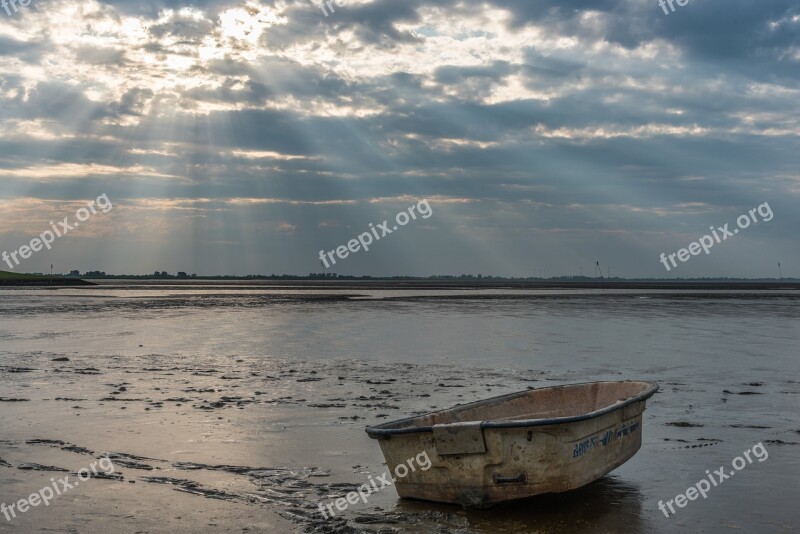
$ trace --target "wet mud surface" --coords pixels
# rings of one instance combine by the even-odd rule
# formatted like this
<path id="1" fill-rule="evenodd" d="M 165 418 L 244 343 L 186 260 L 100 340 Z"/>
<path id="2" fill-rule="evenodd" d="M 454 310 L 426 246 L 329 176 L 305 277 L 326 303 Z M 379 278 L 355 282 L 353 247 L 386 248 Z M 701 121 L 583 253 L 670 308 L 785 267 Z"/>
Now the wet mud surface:
<path id="1" fill-rule="evenodd" d="M 37 531 L 74 523 L 80 532 L 100 532 L 112 525 L 124 531 L 157 532 L 171 521 L 190 521 L 196 531 L 401 532 L 671 532 L 674 528 L 788 533 L 800 528 L 795 508 L 800 460 L 800 383 L 796 367 L 788 369 L 799 313 L 785 302 L 772 313 L 769 337 L 783 336 L 777 361 L 750 349 L 765 346 L 762 339 L 744 337 L 719 349 L 722 355 L 738 346 L 743 355 L 722 365 L 707 337 L 724 336 L 727 322 L 700 323 L 683 357 L 659 358 L 621 354 L 627 365 L 601 357 L 618 349 L 631 320 L 617 307 L 582 309 L 594 321 L 604 320 L 615 341 L 574 333 L 545 341 L 553 347 L 553 357 L 523 362 L 475 353 L 468 363 L 442 362 L 437 354 L 478 345 L 480 335 L 504 336 L 509 351 L 537 353 L 531 337 L 514 320 L 531 320 L 531 310 L 515 310 L 514 304 L 486 304 L 479 313 L 459 302 L 427 303 L 421 321 L 435 321 L 432 311 L 445 320 L 432 332 L 405 320 L 414 303 L 361 303 L 348 333 L 384 322 L 383 345 L 331 335 L 331 329 L 348 328 L 326 308 L 308 309 L 295 302 L 291 312 L 300 335 L 285 337 L 286 323 L 267 327 L 273 341 L 242 343 L 259 321 L 268 323 L 282 313 L 233 317 L 222 313 L 187 317 L 144 305 L 119 306 L 125 313 L 110 323 L 92 309 L 47 327 L 55 335 L 43 337 L 27 322 L 3 315 L 0 382 L 0 501 L 10 503 L 45 485 L 50 477 L 76 476 L 78 470 L 107 454 L 115 466 L 114 475 L 98 476 L 48 507 L 29 510 L 17 523 L 0 521 L 0 531 Z M 447 505 L 399 500 L 391 487 L 331 518 L 322 517 L 318 505 L 333 502 L 386 470 L 377 442 L 366 437 L 365 426 L 520 390 L 583 380 L 652 379 L 662 386 L 645 411 L 643 448 L 632 460 L 608 476 L 580 490 L 474 511 Z M 694 502 L 677 516 L 666 520 L 657 509 L 658 500 L 672 498 L 702 477 L 705 471 L 725 464 L 758 441 L 768 447 L 770 460 L 750 466 L 705 502 Z M 481 313 L 494 313 L 496 322 L 470 322 L 476 337 L 450 343 L 453 318 L 470 320 Z M 205 335 L 213 326 L 239 322 L 247 327 L 238 339 L 228 331 Z M 719 315 L 725 306 L 716 302 L 695 313 L 697 318 Z M 162 339 L 155 325 L 166 323 L 175 337 Z M 563 304 L 554 313 L 569 317 L 577 303 Z M 673 341 L 689 334 L 676 328 L 664 336 Z M 647 313 L 664 318 L 664 306 L 652 306 Z M 580 346 L 569 346 L 569 335 L 582 335 Z M 771 484 L 789 488 L 778 496 L 770 493 Z M 191 517 L 193 506 L 214 517 Z M 75 303 L 54 303 L 55 314 Z M 752 305 L 763 310 L 771 304 L 759 302 Z M 270 524 L 255 524 L 265 516 Z"/>

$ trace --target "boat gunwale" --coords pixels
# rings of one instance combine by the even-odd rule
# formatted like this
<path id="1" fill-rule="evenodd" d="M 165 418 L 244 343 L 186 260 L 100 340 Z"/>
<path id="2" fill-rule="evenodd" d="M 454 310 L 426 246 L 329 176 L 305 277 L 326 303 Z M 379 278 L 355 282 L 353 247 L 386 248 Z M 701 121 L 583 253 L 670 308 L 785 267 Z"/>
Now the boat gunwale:
<path id="1" fill-rule="evenodd" d="M 417 419 L 455 409 L 463 409 L 476 408 L 484 405 L 497 403 L 527 395 L 532 391 L 598 384 L 617 384 L 634 383 L 649 384 L 646 390 L 620 403 L 615 403 L 595 411 L 573 416 L 537 419 L 528 419 L 508 421 L 489 420 L 480 422 L 480 429 L 522 428 L 565 424 L 590 420 L 624 408 L 634 403 L 649 400 L 659 389 L 659 385 L 655 382 L 632 380 L 625 381 L 605 381 L 574 383 L 516 392 L 460 405 L 444 410 L 436 410 L 366 428 L 366 433 L 373 439 L 395 435 L 433 432 L 433 425 L 427 426 L 413 426 L 405 428 L 387 428 L 385 427 L 401 425 Z"/>

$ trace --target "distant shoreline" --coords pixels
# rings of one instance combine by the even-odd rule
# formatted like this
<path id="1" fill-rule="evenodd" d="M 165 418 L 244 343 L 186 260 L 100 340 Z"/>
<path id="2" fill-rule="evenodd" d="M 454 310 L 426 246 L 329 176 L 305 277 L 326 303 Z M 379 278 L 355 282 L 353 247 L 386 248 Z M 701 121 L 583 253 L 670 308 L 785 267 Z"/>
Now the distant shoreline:
<path id="1" fill-rule="evenodd" d="M 96 284 L 78 278 L 66 278 L 62 276 L 54 276 L 34 274 L 17 273 L 0 271 L 0 287 L 29 287 L 52 286 L 92 286 Z"/>
<path id="2" fill-rule="evenodd" d="M 199 279 L 191 280 L 141 280 L 137 279 L 117 280 L 95 280 L 94 289 L 111 286 L 188 288 L 207 287 L 212 288 L 239 287 L 314 290 L 321 290 L 333 292 L 362 290 L 366 291 L 385 290 L 389 291 L 416 290 L 462 291 L 523 290 L 561 291 L 568 290 L 671 290 L 702 291 L 800 291 L 800 281 L 645 281 L 625 280 L 576 282 L 572 281 L 487 281 L 474 282 L 429 280 L 337 280 L 333 281 L 309 280 L 291 280 Z"/>
<path id="3" fill-rule="evenodd" d="M 49 277 L 45 278 L 34 277 L 28 278 L 8 279 L 0 278 L 0 287 L 45 287 L 49 286 L 53 287 L 96 286 L 94 283 L 79 279 L 68 279 L 55 277 L 51 279 Z"/>
<path id="4" fill-rule="evenodd" d="M 578 282 L 568 281 L 484 281 L 476 282 L 421 280 L 408 280 L 404 281 L 390 280 L 358 281 L 326 281 L 323 285 L 321 281 L 298 280 L 300 281 L 274 281 L 257 284 L 284 287 L 293 287 L 313 289 L 340 290 L 374 289 L 393 290 L 498 290 L 504 289 L 515 290 L 589 290 L 593 289 L 640 290 L 800 290 L 800 281 L 785 282 L 771 281 L 728 282 L 692 281 L 633 281 L 626 280 Z"/>
<path id="5" fill-rule="evenodd" d="M 277 275 L 221 276 L 177 276 L 164 273 L 160 275 L 108 275 L 98 272 L 88 272 L 81 275 L 76 271 L 68 275 L 56 275 L 28 274 L 0 271 L 0 287 L 81 286 L 135 285 L 193 287 L 200 285 L 227 286 L 240 285 L 268 287 L 340 290 L 366 289 L 401 290 L 487 290 L 496 289 L 515 290 L 580 290 L 603 289 L 632 290 L 800 290 L 800 279 L 741 279 L 721 278 L 683 279 L 634 279 L 617 278 L 607 279 L 584 277 L 528 278 L 530 279 L 466 275 L 461 276 L 401 277 L 364 277 L 312 274 L 308 276 Z"/>

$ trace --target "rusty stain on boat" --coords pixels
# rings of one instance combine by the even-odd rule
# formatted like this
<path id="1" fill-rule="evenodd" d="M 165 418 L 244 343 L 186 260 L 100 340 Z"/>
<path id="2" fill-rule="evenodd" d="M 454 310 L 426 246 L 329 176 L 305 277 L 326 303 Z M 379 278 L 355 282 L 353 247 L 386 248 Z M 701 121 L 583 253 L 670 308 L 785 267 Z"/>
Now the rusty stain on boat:
<path id="1" fill-rule="evenodd" d="M 550 387 L 510 394 L 367 428 L 368 436 L 378 440 L 391 472 L 407 459 L 425 451 L 433 464 L 429 470 L 416 470 L 395 481 L 399 497 L 460 504 L 469 507 L 487 507 L 501 502 L 576 489 L 602 477 L 627 461 L 640 449 L 642 440 L 642 416 L 647 400 L 659 390 L 657 384 L 635 381 L 597 382 Z"/>

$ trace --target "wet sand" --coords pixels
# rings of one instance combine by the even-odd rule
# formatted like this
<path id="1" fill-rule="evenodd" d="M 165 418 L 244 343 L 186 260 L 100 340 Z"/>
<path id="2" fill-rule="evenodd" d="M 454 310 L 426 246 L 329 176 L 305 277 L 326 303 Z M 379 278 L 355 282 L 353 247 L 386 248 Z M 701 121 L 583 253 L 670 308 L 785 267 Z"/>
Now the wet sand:
<path id="1" fill-rule="evenodd" d="M 249 532 L 315 531 L 320 532 L 644 532 L 697 531 L 792 532 L 800 527 L 795 507 L 800 460 L 799 374 L 787 347 L 797 346 L 799 313 L 795 296 L 699 298 L 688 304 L 675 296 L 647 295 L 524 303 L 479 299 L 468 302 L 428 295 L 407 296 L 396 300 L 351 300 L 346 295 L 274 297 L 205 294 L 201 296 L 137 295 L 127 298 L 50 297 L 29 308 L 6 303 L 7 314 L 0 316 L 0 502 L 11 503 L 109 452 L 120 479 L 94 479 L 8 522 L 0 515 L 0 532 L 127 532 L 202 531 Z M 363 433 L 367 425 L 527 388 L 584 381 L 629 378 L 655 380 L 663 386 L 645 411 L 643 448 L 630 462 L 596 483 L 570 493 L 532 499 L 483 511 L 465 511 L 458 507 L 400 500 L 390 487 L 329 521 L 320 516 L 318 503 L 329 503 L 386 470 L 378 445 Z M 746 468 L 736 479 L 714 490 L 707 501 L 695 502 L 668 520 L 657 509 L 657 500 L 670 498 L 760 440 L 768 447 L 770 460 Z M 538 352 L 533 342 L 551 346 L 554 358 L 532 359 L 529 365 L 478 352 L 448 361 L 436 355 L 467 348 L 451 337 L 459 323 L 478 335 L 495 335 L 521 354 Z M 544 331 L 556 334 L 547 317 L 589 316 L 584 329 L 601 320 L 612 338 L 604 340 L 589 332 L 567 333 L 557 340 L 528 335 L 522 327 L 545 305 Z M 642 348 L 640 360 L 614 353 L 622 333 L 643 313 L 653 331 L 637 334 L 654 345 Z M 683 347 L 685 353 L 651 357 L 662 335 Z M 707 318 L 692 331 L 676 329 L 688 308 Z M 365 329 L 373 330 L 385 326 L 374 338 L 358 339 Z M 771 349 L 758 334 L 780 341 Z M 265 338 L 252 338 L 261 321 Z M 729 351 L 741 351 L 734 360 L 722 360 Z M 742 332 L 752 322 L 763 330 Z M 440 320 L 427 332 L 421 324 Z M 480 346 L 480 336 L 466 342 Z"/>

